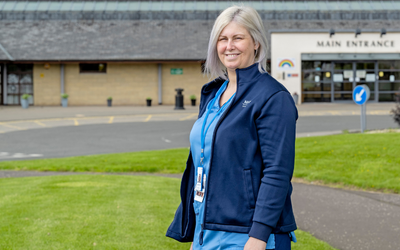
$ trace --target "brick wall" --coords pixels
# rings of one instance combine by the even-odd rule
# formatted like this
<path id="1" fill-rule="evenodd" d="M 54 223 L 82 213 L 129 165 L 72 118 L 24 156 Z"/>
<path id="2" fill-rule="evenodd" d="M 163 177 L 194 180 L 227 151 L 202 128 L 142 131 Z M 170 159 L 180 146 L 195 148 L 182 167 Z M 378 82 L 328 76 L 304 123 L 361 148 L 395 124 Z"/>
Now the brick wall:
<path id="1" fill-rule="evenodd" d="M 69 97 L 69 105 L 106 105 L 108 96 L 113 98 L 113 105 L 146 105 L 146 97 L 152 97 L 154 101 L 157 99 L 158 71 L 157 64 L 149 64 L 107 63 L 107 73 L 79 73 L 79 64 L 67 64 L 65 68 L 65 90 Z"/>
<path id="2" fill-rule="evenodd" d="M 107 63 L 107 73 L 79 73 L 79 63 L 65 64 L 64 75 L 65 92 L 69 95 L 68 104 L 72 106 L 101 105 L 106 105 L 108 96 L 113 98 L 113 105 L 146 105 L 146 97 L 152 97 L 154 106 L 158 104 L 158 64 L 154 63 Z M 202 75 L 200 62 L 189 62 L 185 63 L 162 63 L 162 103 L 165 105 L 175 105 L 176 88 L 183 88 L 184 102 L 185 105 L 190 105 L 190 95 L 195 95 L 197 99 L 197 106 L 199 103 L 201 87 L 209 81 L 208 77 Z M 61 100 L 60 95 L 60 65 L 55 64 L 51 64 L 49 69 L 45 69 L 43 64 L 35 64 L 33 72 L 34 82 L 34 95 L 35 105 L 43 105 L 47 106 L 56 105 L 60 105 Z M 179 75 L 174 75 L 170 73 L 173 68 L 183 70 L 183 74 Z"/>
<path id="3" fill-rule="evenodd" d="M 50 64 L 50 69 L 45 69 L 43 64 L 34 64 L 33 69 L 33 86 L 34 90 L 33 94 L 34 98 L 34 105 L 41 106 L 41 105 L 45 106 L 49 106 L 60 105 L 61 101 L 60 82 L 60 64 Z"/>
<path id="4" fill-rule="evenodd" d="M 209 81 L 208 77 L 203 75 L 201 71 L 201 62 L 195 63 L 188 62 L 186 63 L 166 63 L 162 64 L 162 80 L 163 84 L 162 89 L 163 94 L 162 96 L 163 100 L 163 104 L 175 105 L 176 88 L 182 88 L 185 90 L 181 93 L 184 95 L 184 105 L 190 105 L 190 95 L 195 95 L 197 99 L 196 105 L 199 105 L 201 87 Z M 172 68 L 179 69 L 183 69 L 183 75 L 172 75 L 171 71 Z"/>

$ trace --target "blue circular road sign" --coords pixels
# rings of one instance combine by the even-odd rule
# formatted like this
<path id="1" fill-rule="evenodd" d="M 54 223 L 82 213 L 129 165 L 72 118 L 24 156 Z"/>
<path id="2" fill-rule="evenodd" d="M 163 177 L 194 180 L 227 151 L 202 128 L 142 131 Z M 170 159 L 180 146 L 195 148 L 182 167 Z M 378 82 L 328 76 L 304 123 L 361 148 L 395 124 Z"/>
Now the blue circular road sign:
<path id="1" fill-rule="evenodd" d="M 359 85 L 355 87 L 353 91 L 353 99 L 356 104 L 361 105 L 365 104 L 369 98 L 370 96 L 370 90 L 368 86 L 366 85 Z"/>

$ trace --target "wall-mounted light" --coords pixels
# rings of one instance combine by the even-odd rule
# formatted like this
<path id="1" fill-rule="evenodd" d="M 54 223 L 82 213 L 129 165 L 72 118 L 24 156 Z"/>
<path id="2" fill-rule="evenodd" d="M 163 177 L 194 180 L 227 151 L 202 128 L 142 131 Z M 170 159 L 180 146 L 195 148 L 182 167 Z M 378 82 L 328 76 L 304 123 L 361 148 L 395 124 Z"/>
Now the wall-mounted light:
<path id="1" fill-rule="evenodd" d="M 386 35 L 386 29 L 384 28 L 381 29 L 380 37 L 383 37 L 381 36 Z"/>
<path id="2" fill-rule="evenodd" d="M 361 35 L 361 29 L 357 28 L 355 32 L 355 37 L 356 39 L 358 35 Z"/>
<path id="3" fill-rule="evenodd" d="M 50 68 L 50 64 L 49 63 L 45 63 L 44 66 L 45 69 L 49 69 Z"/>
<path id="4" fill-rule="evenodd" d="M 330 38 L 335 34 L 335 30 L 334 29 L 330 29 L 329 33 L 330 37 Z"/>

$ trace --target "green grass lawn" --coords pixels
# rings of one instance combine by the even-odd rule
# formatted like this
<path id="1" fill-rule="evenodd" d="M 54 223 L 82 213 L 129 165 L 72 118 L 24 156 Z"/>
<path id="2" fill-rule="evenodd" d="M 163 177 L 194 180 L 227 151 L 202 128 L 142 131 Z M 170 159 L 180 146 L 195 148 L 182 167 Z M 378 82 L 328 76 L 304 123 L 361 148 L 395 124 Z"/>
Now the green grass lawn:
<path id="1" fill-rule="evenodd" d="M 384 134 L 348 134 L 329 136 L 303 138 L 297 139 L 296 152 L 295 177 L 303 178 L 310 181 L 319 180 L 326 183 L 338 183 L 342 185 L 354 186 L 363 188 L 400 193 L 400 133 L 386 133 Z"/>
<path id="2" fill-rule="evenodd" d="M 167 228 L 179 203 L 179 190 L 180 180 L 166 177 L 140 176 L 77 175 L 79 176 L 58 176 L 19 178 L 0 179 L 0 249 L 26 250 L 61 249 L 137 249 L 143 250 L 152 249 L 189 249 L 190 244 L 182 244 L 164 236 Z M 316 239 L 308 233 L 297 230 L 298 243 L 292 243 L 294 250 L 329 250 L 333 249 L 327 244 Z"/>
<path id="3" fill-rule="evenodd" d="M 378 190 L 386 190 L 391 192 L 400 193 L 400 133 L 388 133 L 384 134 L 348 134 L 329 136 L 302 138 L 296 140 L 296 163 L 294 176 L 311 181 L 319 180 L 325 183 L 338 183 L 342 185 L 346 185 Z M 137 172 L 182 173 L 184 169 L 189 149 L 178 149 L 140 152 L 100 155 L 72 157 L 59 159 L 47 159 L 0 162 L 0 169 L 55 171 L 73 171 L 112 172 Z"/>
<path id="4" fill-rule="evenodd" d="M 22 161 L 10 161 L 0 162 L 0 169 L 17 170 L 61 171 L 92 172 L 139 172 L 162 173 L 183 173 L 189 151 L 189 147 L 185 149 L 176 149 L 149 151 L 126 153 L 107 154 L 101 155 L 94 155 L 51 159 L 26 160 Z"/>

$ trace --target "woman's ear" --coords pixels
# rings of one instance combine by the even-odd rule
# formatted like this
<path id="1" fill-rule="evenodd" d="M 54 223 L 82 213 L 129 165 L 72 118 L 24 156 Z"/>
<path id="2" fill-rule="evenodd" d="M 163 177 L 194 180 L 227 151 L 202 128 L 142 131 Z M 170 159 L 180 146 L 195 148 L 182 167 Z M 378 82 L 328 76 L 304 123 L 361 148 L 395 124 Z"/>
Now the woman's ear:
<path id="1" fill-rule="evenodd" d="M 257 42 L 255 42 L 254 46 L 254 50 L 257 50 L 259 47 L 259 43 Z"/>

